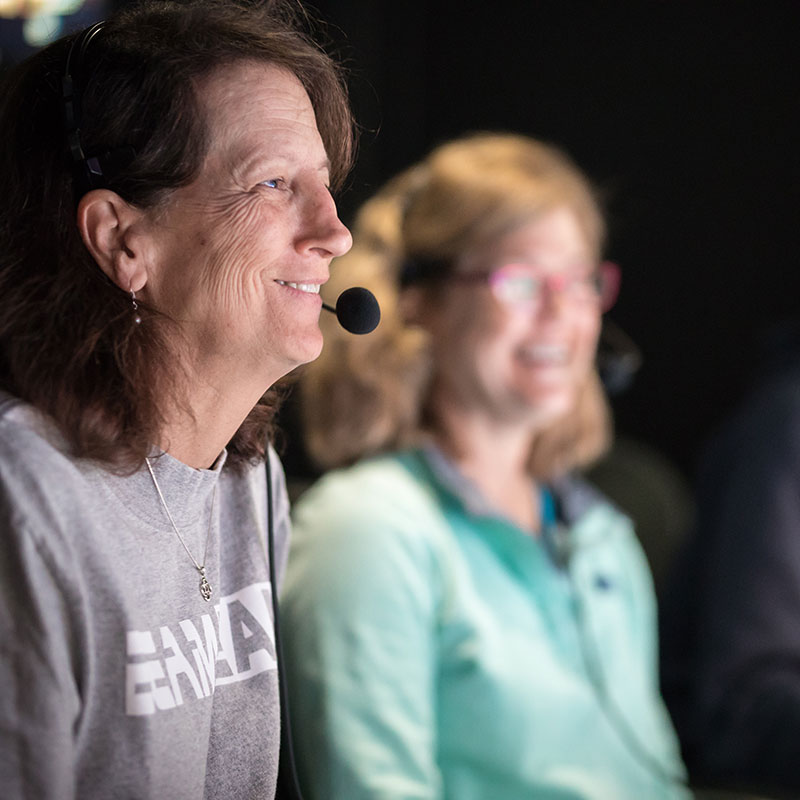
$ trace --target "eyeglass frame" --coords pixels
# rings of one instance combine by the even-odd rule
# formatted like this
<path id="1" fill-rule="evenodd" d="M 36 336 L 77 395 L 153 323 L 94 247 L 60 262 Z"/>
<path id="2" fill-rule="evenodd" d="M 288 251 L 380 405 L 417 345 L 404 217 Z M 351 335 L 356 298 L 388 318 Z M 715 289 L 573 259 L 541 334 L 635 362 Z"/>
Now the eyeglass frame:
<path id="1" fill-rule="evenodd" d="M 541 285 L 533 297 L 522 301 L 509 300 L 498 295 L 497 289 L 501 280 L 498 276 L 510 267 L 524 267 L 534 270 L 533 265 L 523 262 L 509 262 L 487 271 L 455 272 L 442 278 L 446 281 L 454 281 L 468 283 L 486 282 L 499 303 L 510 306 L 528 306 L 540 301 L 542 288 L 546 287 L 551 292 L 555 291 L 564 292 L 564 287 L 553 288 L 553 280 L 564 280 L 570 277 L 560 273 L 534 276 L 541 281 Z M 605 313 L 613 307 L 618 297 L 621 278 L 620 267 L 614 262 L 606 260 L 598 264 L 587 280 L 594 282 L 601 307 L 601 313 Z"/>

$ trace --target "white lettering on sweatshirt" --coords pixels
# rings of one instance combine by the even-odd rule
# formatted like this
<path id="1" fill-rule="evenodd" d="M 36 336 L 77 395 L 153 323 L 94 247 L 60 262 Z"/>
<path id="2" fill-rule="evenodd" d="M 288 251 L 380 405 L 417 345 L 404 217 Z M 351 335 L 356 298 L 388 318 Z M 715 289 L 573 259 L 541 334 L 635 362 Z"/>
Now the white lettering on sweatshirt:
<path id="1" fill-rule="evenodd" d="M 269 582 L 258 582 L 224 597 L 214 607 L 215 614 L 205 613 L 194 619 L 185 619 L 173 626 L 163 625 L 155 631 L 127 631 L 126 700 L 126 714 L 135 716 L 152 714 L 179 706 L 186 702 L 210 696 L 217 687 L 250 679 L 256 675 L 276 668 L 273 628 L 271 610 L 271 588 Z"/>

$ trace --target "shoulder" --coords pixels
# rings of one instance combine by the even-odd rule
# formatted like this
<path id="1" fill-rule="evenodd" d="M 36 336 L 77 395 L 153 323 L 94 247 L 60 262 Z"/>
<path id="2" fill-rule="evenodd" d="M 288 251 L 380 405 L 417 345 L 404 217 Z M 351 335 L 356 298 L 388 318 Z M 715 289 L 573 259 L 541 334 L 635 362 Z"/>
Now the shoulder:
<path id="1" fill-rule="evenodd" d="M 326 474 L 303 495 L 295 506 L 294 517 L 296 528 L 323 523 L 327 529 L 344 523 L 349 529 L 363 521 L 377 522 L 384 525 L 395 524 L 404 527 L 410 523 L 417 523 L 421 516 L 435 516 L 438 509 L 435 490 L 418 470 L 415 455 L 406 453 L 368 459 L 349 467 L 332 471 Z"/>
<path id="2" fill-rule="evenodd" d="M 771 460 L 784 459 L 800 462 L 800 368 L 787 368 L 771 376 L 754 387 L 735 411 L 725 422 L 711 445 L 718 451 L 726 451 L 731 448 L 750 453 L 768 452 Z"/>
<path id="3" fill-rule="evenodd" d="M 67 500 L 70 492 L 81 479 L 81 471 L 77 462 L 69 456 L 64 440 L 50 421 L 32 407 L 4 394 L 0 394 L 0 495 L 7 514 L 9 506 L 35 508 L 40 512 L 53 505 L 58 505 L 58 496 L 64 496 Z"/>
<path id="4" fill-rule="evenodd" d="M 75 533 L 79 528 L 82 504 L 91 496 L 79 463 L 68 455 L 63 443 L 51 423 L 30 406 L 2 395 L 0 399 L 0 530 L 3 536 L 3 546 L 0 555 L 0 572 L 11 563 L 18 577 L 21 572 L 29 572 L 44 596 L 49 581 L 57 581 L 62 590 L 79 593 L 76 563 Z"/>
<path id="5" fill-rule="evenodd" d="M 630 518 L 607 496 L 594 484 L 579 474 L 573 473 L 562 478 L 553 485 L 553 493 L 558 506 L 559 516 L 568 526 L 578 529 L 600 529 L 624 538 L 633 534 L 633 527 Z"/>
<path id="6" fill-rule="evenodd" d="M 557 484 L 557 497 L 561 504 L 564 521 L 569 527 L 571 541 L 570 545 L 573 557 L 581 564 L 581 569 L 592 572 L 601 566 L 607 571 L 617 574 L 619 578 L 626 573 L 638 583 L 650 583 L 650 573 L 645 555 L 631 519 L 598 489 L 584 478 L 576 475 L 571 475 Z"/>
<path id="7" fill-rule="evenodd" d="M 800 368 L 792 368 L 773 374 L 752 389 L 735 411 L 727 417 L 704 445 L 699 461 L 697 477 L 697 496 L 701 516 L 716 516 L 723 507 L 736 508 L 747 514 L 747 528 L 753 524 L 752 513 L 772 513 L 779 508 L 771 499 L 765 508 L 764 500 L 782 491 L 788 499 L 793 496 L 800 469 Z M 729 523 L 740 528 L 744 518 L 732 518 Z M 710 523 L 702 518 L 699 523 L 705 527 Z"/>
<path id="8" fill-rule="evenodd" d="M 432 567 L 442 549 L 449 546 L 450 530 L 438 504 L 436 492 L 422 473 L 413 454 L 398 454 L 366 460 L 350 467 L 333 471 L 325 475 L 301 497 L 294 507 L 292 557 L 299 563 L 305 560 L 334 560 L 340 563 L 348 559 L 392 562 L 424 570 Z"/>
<path id="9" fill-rule="evenodd" d="M 400 616 L 416 618 L 432 615 L 440 600 L 454 542 L 451 531 L 437 503 L 435 492 L 415 470 L 413 459 L 405 462 L 403 456 L 386 456 L 361 462 L 351 467 L 329 472 L 302 496 L 293 509 L 292 542 L 283 597 L 293 614 L 326 615 L 332 610 L 350 609 L 360 614 L 375 602 L 375 613 L 384 618 L 388 609 Z"/>
<path id="10" fill-rule="evenodd" d="M 53 423 L 44 415 L 28 404 L 3 392 L 0 392 L 0 444 L 4 455 L 32 450 L 37 453 L 59 453 L 63 456 L 66 450 L 64 442 Z"/>

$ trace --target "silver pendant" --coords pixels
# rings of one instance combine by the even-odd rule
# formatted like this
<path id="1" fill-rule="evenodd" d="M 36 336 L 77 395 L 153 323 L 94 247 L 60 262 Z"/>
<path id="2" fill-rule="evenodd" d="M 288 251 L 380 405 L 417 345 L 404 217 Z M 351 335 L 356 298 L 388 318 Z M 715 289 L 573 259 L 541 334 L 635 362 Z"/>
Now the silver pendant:
<path id="1" fill-rule="evenodd" d="M 205 568 L 200 566 L 199 571 L 201 576 L 201 580 L 199 586 L 201 596 L 206 602 L 210 601 L 212 594 L 212 588 L 205 575 Z"/>

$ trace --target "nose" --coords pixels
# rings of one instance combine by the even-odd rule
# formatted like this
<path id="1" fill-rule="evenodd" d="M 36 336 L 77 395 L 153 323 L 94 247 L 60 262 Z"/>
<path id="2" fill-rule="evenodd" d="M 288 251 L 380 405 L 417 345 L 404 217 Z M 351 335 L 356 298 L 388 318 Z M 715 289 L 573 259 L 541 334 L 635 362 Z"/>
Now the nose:
<path id="1" fill-rule="evenodd" d="M 558 316 L 564 312 L 567 304 L 565 296 L 565 292 L 567 284 L 565 277 L 558 274 L 554 274 L 545 277 L 542 282 L 540 289 L 540 301 L 539 303 L 540 313 L 550 316 Z"/>
<path id="2" fill-rule="evenodd" d="M 315 252 L 324 258 L 335 258 L 347 252 L 352 247 L 352 237 L 349 230 L 339 219 L 334 199 L 325 185 L 321 185 L 314 190 L 302 209 L 302 219 L 296 243 L 297 250 L 302 253 Z"/>

